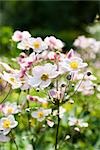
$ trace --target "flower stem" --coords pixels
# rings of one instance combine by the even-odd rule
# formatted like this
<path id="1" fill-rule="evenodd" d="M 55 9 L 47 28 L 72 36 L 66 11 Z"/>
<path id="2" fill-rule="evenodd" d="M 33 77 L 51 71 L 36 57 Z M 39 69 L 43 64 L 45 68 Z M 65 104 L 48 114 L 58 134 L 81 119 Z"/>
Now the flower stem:
<path id="1" fill-rule="evenodd" d="M 18 146 L 15 140 L 15 138 L 13 141 L 16 147 L 16 150 L 18 150 Z"/>
<path id="2" fill-rule="evenodd" d="M 4 102 L 9 95 L 12 89 L 11 90 L 11 86 L 7 94 L 4 98 L 0 103 L 1 104 Z"/>
<path id="3" fill-rule="evenodd" d="M 12 132 L 11 133 L 12 141 L 13 141 L 16 147 L 16 150 L 18 150 L 18 146 L 15 140 L 15 138 Z"/>
<path id="4" fill-rule="evenodd" d="M 58 141 L 59 129 L 60 123 L 59 110 L 59 99 L 58 101 L 58 110 L 57 117 L 58 121 L 57 119 L 58 123 L 57 124 L 56 135 L 55 148 L 55 150 L 57 150 Z"/>
<path id="5" fill-rule="evenodd" d="M 28 129 L 30 132 L 31 133 L 32 133 L 31 129 L 30 120 L 30 116 L 29 111 L 27 116 L 28 118 Z M 32 137 L 31 142 L 33 150 L 36 150 L 33 138 Z M 29 109 L 29 101 L 27 99 L 27 106 Z M 29 91 L 28 89 L 28 93 L 29 95 Z"/>

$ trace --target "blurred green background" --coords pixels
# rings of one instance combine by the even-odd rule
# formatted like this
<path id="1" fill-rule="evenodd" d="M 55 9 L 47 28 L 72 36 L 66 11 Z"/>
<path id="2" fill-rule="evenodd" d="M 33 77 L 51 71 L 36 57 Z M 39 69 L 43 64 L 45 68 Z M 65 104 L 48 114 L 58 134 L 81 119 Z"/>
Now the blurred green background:
<path id="1" fill-rule="evenodd" d="M 66 49 L 69 49 L 68 50 L 72 47 L 72 43 L 75 38 L 80 34 L 84 34 L 89 35 L 86 31 L 86 27 L 91 24 L 94 20 L 96 15 L 99 14 L 100 2 L 100 1 L 80 1 L 82 0 L 74 1 L 31 1 L 25 0 L 27 1 L 19 0 L 21 1 L 15 0 L 9 1 L 3 1 L 1 0 L 0 3 L 0 54 L 4 54 L 10 51 L 11 48 L 9 44 L 9 40 L 11 37 L 13 31 L 16 30 L 27 30 L 31 32 L 33 36 L 40 36 L 45 37 L 48 35 L 54 35 L 59 38 L 63 40 L 66 44 Z M 16 55 L 16 52 L 13 54 Z"/>

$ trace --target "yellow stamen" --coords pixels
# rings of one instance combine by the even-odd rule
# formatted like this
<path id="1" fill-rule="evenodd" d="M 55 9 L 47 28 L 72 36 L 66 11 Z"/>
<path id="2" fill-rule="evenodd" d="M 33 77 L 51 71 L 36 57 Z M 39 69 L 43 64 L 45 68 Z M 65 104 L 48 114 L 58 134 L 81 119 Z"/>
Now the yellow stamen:
<path id="1" fill-rule="evenodd" d="M 37 50 L 40 46 L 40 43 L 38 42 L 34 42 L 33 45 Z"/>
<path id="2" fill-rule="evenodd" d="M 48 80 L 48 74 L 44 74 L 41 76 L 41 80 L 45 81 Z"/>
<path id="3" fill-rule="evenodd" d="M 8 108 L 7 112 L 9 113 L 7 114 L 12 114 L 13 112 L 13 108 Z"/>
<path id="4" fill-rule="evenodd" d="M 3 123 L 3 128 L 10 128 L 11 123 L 10 122 L 7 118 Z"/>
<path id="5" fill-rule="evenodd" d="M 77 69 L 78 67 L 78 62 L 74 61 L 70 63 L 70 67 L 73 69 Z"/>
<path id="6" fill-rule="evenodd" d="M 10 81 L 14 83 L 15 81 L 15 79 L 13 78 L 9 78 Z"/>
<path id="7" fill-rule="evenodd" d="M 49 103 L 45 102 L 41 104 L 43 105 L 42 106 L 45 108 L 47 108 L 48 104 Z"/>
<path id="8" fill-rule="evenodd" d="M 38 112 L 38 117 L 41 118 L 45 115 L 44 114 L 43 112 Z"/>
<path id="9" fill-rule="evenodd" d="M 0 77 L 0 83 L 2 83 L 2 79 Z"/>

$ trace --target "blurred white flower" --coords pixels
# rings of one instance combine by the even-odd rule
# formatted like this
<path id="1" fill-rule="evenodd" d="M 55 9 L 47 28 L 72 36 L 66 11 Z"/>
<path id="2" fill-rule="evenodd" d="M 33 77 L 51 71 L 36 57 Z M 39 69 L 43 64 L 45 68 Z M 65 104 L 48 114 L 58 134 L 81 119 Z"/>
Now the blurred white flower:
<path id="1" fill-rule="evenodd" d="M 10 138 L 8 136 L 4 135 L 3 134 L 1 130 L 0 133 L 0 142 L 9 142 L 10 140 Z"/>
<path id="2" fill-rule="evenodd" d="M 30 49 L 29 40 L 30 39 L 25 39 L 23 40 L 19 43 L 17 44 L 17 48 L 23 50 L 29 50 Z"/>
<path id="3" fill-rule="evenodd" d="M 80 48 L 84 49 L 88 48 L 93 45 L 96 41 L 95 39 L 91 38 L 87 38 L 84 36 L 79 36 L 75 41 L 73 45 Z"/>
<path id="4" fill-rule="evenodd" d="M 49 49 L 53 50 L 54 49 L 59 50 L 63 48 L 64 47 L 64 43 L 60 40 L 55 38 L 54 36 L 49 36 L 51 37 L 46 37 L 44 40 L 44 42 L 48 45 Z"/>
<path id="5" fill-rule="evenodd" d="M 12 85 L 12 89 L 16 89 L 21 87 L 21 85 L 22 85 L 20 81 L 16 76 L 16 74 L 8 73 L 4 71 L 2 77 L 2 79 L 6 81 L 10 84 Z"/>
<path id="6" fill-rule="evenodd" d="M 78 92 L 82 92 L 83 95 L 90 95 L 94 94 L 94 86 L 93 82 L 89 80 L 85 80 L 85 81 L 80 82 L 82 81 L 80 81 L 77 83 L 75 87 L 75 92 L 77 89 Z"/>
<path id="7" fill-rule="evenodd" d="M 31 115 L 32 115 L 32 117 L 37 119 L 38 121 L 42 122 L 45 118 L 47 115 L 48 117 L 49 113 L 50 115 L 52 110 L 50 109 L 46 109 L 40 108 L 36 111 L 33 111 Z"/>
<path id="8" fill-rule="evenodd" d="M 39 86 L 41 88 L 45 88 L 49 86 L 52 80 L 52 79 L 56 78 L 59 74 L 59 72 L 57 70 L 57 66 L 53 65 L 49 63 L 46 64 L 42 66 L 35 66 L 32 71 L 32 75 L 34 76 L 31 76 L 29 80 L 29 84 L 33 87 L 38 87 Z"/>
<path id="9" fill-rule="evenodd" d="M 88 127 L 88 123 L 86 121 L 85 123 L 83 119 L 78 119 L 75 117 L 69 117 L 68 119 L 69 121 L 68 122 L 69 126 L 83 127 Z"/>
<path id="10" fill-rule="evenodd" d="M 12 37 L 12 40 L 16 42 L 22 41 L 22 40 L 27 39 L 32 36 L 31 35 L 28 31 L 22 31 L 24 32 L 19 31 L 15 31 Z"/>
<path id="11" fill-rule="evenodd" d="M 1 118 L 0 121 L 0 129 L 4 135 L 7 135 L 10 131 L 11 129 L 16 127 L 18 124 L 18 123 L 15 119 L 13 115 L 9 115 L 9 116 Z"/>
<path id="12" fill-rule="evenodd" d="M 76 81 L 77 80 L 83 80 L 81 79 L 88 80 L 93 80 L 93 81 L 98 79 L 93 75 L 92 74 L 88 76 L 86 71 L 85 73 L 74 72 L 73 75 L 72 80 Z M 91 72 L 90 71 L 90 73 L 91 73 Z"/>
<path id="13" fill-rule="evenodd" d="M 10 103 L 11 102 L 7 102 L 3 105 L 2 110 L 2 111 L 6 117 L 7 116 L 13 114 L 18 114 L 16 113 L 20 112 L 19 108 L 16 102 Z"/>

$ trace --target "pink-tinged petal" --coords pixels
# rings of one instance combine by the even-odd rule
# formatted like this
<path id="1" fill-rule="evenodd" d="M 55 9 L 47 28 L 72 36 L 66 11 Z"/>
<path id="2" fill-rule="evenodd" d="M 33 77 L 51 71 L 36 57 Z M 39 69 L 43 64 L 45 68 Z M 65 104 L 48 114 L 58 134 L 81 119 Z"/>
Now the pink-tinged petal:
<path id="1" fill-rule="evenodd" d="M 12 37 L 12 40 L 16 42 L 17 42 L 21 41 L 23 36 L 22 37 L 22 32 L 20 31 L 15 31 Z"/>
<path id="2" fill-rule="evenodd" d="M 0 134 L 0 142 L 9 142 L 10 140 L 10 138 L 9 137 L 2 134 Z"/>
<path id="3" fill-rule="evenodd" d="M 47 123 L 49 127 L 53 127 L 54 126 L 54 122 L 50 120 L 47 120 Z"/>
<path id="4" fill-rule="evenodd" d="M 69 59 L 73 57 L 74 57 L 74 50 L 72 48 L 67 54 L 67 58 Z"/>

